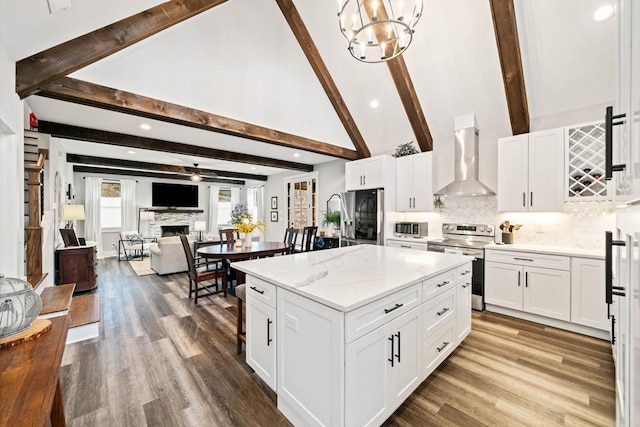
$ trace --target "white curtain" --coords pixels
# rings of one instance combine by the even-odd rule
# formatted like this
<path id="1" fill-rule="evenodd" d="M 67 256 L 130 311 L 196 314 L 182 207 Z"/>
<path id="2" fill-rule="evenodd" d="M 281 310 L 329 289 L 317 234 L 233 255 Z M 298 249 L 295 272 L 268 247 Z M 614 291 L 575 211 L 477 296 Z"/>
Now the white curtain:
<path id="1" fill-rule="evenodd" d="M 98 258 L 102 258 L 103 253 L 102 246 L 102 239 L 100 213 L 101 192 L 102 178 L 85 177 L 85 196 L 84 200 L 85 210 L 85 235 L 87 240 L 96 242 L 97 246 L 97 252 Z"/>
<path id="2" fill-rule="evenodd" d="M 136 182 L 133 180 L 120 180 L 121 198 L 121 231 L 129 231 L 138 230 L 138 223 L 136 199 Z"/>
<path id="3" fill-rule="evenodd" d="M 208 229 L 208 234 L 213 237 L 218 236 L 218 211 L 219 191 L 219 187 L 215 186 L 209 186 L 210 192 L 209 193 L 208 219 L 207 223 Z"/>
<path id="4" fill-rule="evenodd" d="M 257 218 L 261 221 L 266 223 L 267 219 L 265 215 L 264 204 L 264 186 L 261 186 L 256 188 L 256 190 Z"/>
<path id="5" fill-rule="evenodd" d="M 235 187 L 231 187 L 231 206 L 232 210 L 239 202 L 240 204 L 240 188 Z"/>

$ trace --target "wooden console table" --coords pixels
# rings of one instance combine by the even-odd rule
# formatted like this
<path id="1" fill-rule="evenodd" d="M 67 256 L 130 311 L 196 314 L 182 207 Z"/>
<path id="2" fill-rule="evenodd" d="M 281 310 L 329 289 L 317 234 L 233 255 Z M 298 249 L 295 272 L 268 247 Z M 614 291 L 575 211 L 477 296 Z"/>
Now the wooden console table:
<path id="1" fill-rule="evenodd" d="M 0 349 L 0 426 L 47 426 L 50 420 L 52 427 L 66 426 L 59 376 L 59 372 L 69 325 L 69 316 L 62 316 L 49 319 L 52 324 L 52 328 L 41 336 L 13 347 Z"/>

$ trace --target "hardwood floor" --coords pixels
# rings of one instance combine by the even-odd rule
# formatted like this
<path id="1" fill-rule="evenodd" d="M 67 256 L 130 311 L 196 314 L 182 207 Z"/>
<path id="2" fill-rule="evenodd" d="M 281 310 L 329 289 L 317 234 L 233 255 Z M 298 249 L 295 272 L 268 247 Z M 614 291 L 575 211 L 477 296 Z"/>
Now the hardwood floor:
<path id="1" fill-rule="evenodd" d="M 281 426 L 291 425 L 276 409 L 276 396 L 261 382 L 244 361 L 245 354 L 237 355 L 235 329 L 236 301 L 234 296 L 203 298 L 196 307 L 187 297 L 187 274 L 160 276 L 136 276 L 128 263 L 111 259 L 98 262 L 102 315 L 99 338 L 66 346 L 61 376 L 67 423 L 73 426 Z M 556 329 L 495 314 L 473 312 L 472 333 L 440 368 L 434 372 L 386 422 L 387 426 L 490 426 L 549 425 L 613 426 L 615 418 L 614 369 L 609 343 Z"/>

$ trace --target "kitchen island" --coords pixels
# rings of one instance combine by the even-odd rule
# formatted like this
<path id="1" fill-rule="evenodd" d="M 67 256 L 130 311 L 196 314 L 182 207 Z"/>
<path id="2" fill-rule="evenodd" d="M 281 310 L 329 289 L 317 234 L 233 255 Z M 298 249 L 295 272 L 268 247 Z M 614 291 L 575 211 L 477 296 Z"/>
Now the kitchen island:
<path id="1" fill-rule="evenodd" d="M 381 424 L 457 346 L 471 331 L 471 257 L 380 246 L 362 245 L 235 263 L 233 267 L 247 273 L 247 362 L 278 395 L 278 409 L 295 425 L 356 426 Z"/>

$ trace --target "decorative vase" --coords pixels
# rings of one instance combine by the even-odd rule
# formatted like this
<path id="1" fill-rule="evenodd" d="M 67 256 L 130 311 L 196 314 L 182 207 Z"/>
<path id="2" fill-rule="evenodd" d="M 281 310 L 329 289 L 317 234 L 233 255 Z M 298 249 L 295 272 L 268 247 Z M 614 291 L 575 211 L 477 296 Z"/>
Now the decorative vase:
<path id="1" fill-rule="evenodd" d="M 251 247 L 252 241 L 252 237 L 251 233 L 245 233 L 244 244 L 245 247 Z"/>

